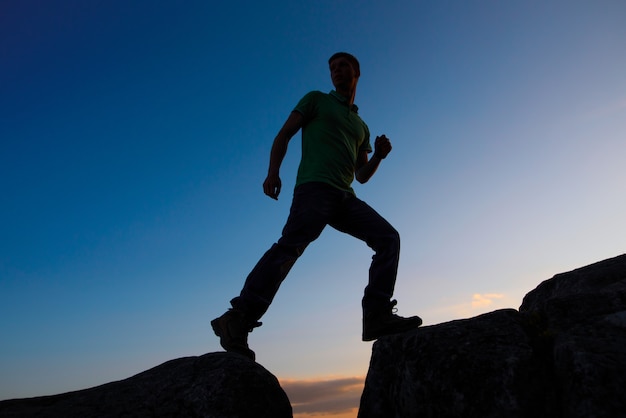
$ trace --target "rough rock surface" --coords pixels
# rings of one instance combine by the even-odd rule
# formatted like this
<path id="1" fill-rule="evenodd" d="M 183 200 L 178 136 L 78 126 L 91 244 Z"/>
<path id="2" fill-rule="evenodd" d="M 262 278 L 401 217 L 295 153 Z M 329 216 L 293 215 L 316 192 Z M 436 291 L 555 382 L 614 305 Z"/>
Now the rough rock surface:
<path id="1" fill-rule="evenodd" d="M 383 338 L 375 343 L 359 411 L 359 418 L 464 417 L 530 417 L 561 417 L 565 418 L 626 417 L 626 280 L 626 254 L 618 257 L 555 276 L 541 284 L 526 296 L 519 311 L 512 309 L 497 311 L 466 320 L 460 320 L 423 328 L 401 335 Z"/>
<path id="2" fill-rule="evenodd" d="M 162 417 L 249 418 L 292 418 L 292 410 L 289 400 L 274 376 L 260 365 L 236 354 L 220 353 L 212 353 L 201 356 L 173 360 L 127 379 L 84 390 L 52 396 L 11 400 L 0 402 L 0 417 L 64 417 L 68 418 L 115 417 Z"/>

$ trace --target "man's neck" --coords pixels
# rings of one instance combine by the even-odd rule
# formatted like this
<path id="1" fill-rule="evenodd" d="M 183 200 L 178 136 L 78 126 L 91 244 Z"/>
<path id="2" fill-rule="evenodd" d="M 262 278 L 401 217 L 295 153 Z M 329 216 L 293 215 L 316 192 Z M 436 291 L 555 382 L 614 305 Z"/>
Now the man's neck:
<path id="1" fill-rule="evenodd" d="M 338 94 L 339 94 L 347 99 L 347 102 L 351 107 L 354 103 L 356 92 L 356 88 L 352 89 L 338 89 L 336 90 Z"/>

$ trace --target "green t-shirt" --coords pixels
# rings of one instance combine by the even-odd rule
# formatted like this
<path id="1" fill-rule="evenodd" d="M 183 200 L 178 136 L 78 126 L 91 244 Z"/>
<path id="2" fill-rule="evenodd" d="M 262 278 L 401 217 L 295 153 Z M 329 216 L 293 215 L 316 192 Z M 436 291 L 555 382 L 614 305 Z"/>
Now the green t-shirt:
<path id="1" fill-rule="evenodd" d="M 324 182 L 342 190 L 354 193 L 351 185 L 355 174 L 357 155 L 362 151 L 371 152 L 370 136 L 368 127 L 358 115 L 356 105 L 350 107 L 346 99 L 333 90 L 329 94 L 318 91 L 312 91 L 304 96 L 293 110 L 302 114 L 304 118 L 302 132 L 302 157 L 298 171 L 296 182 L 296 186 L 309 182 Z"/>

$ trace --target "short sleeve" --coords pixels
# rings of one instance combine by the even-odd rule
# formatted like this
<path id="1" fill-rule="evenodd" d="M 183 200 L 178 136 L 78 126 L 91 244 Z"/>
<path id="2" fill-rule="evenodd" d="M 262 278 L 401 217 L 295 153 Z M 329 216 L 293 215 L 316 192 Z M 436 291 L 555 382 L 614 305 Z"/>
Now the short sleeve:
<path id="1" fill-rule="evenodd" d="M 303 115 L 305 122 L 312 119 L 316 112 L 316 108 L 317 98 L 321 92 L 317 91 L 311 91 L 301 98 L 293 110 Z"/>

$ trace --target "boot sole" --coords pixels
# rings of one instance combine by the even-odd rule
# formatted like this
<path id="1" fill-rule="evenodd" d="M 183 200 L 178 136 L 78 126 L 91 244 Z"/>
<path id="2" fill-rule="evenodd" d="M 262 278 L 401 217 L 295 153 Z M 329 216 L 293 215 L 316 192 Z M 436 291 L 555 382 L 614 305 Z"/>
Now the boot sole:
<path id="1" fill-rule="evenodd" d="M 363 332 L 362 337 L 362 341 L 368 342 L 369 341 L 373 341 L 385 336 L 396 335 L 406 333 L 410 331 L 414 330 L 418 328 L 422 325 L 422 320 L 418 318 L 418 319 L 411 324 L 407 324 L 406 326 L 394 329 L 387 329 L 383 327 L 374 331 Z"/>
<path id="2" fill-rule="evenodd" d="M 226 352 L 240 354 L 253 361 L 255 361 L 256 357 L 255 353 L 251 349 L 238 346 L 228 345 L 223 342 L 224 331 L 220 323 L 220 318 L 217 318 L 211 321 L 211 326 L 216 336 L 220 337 L 220 344 Z"/>

